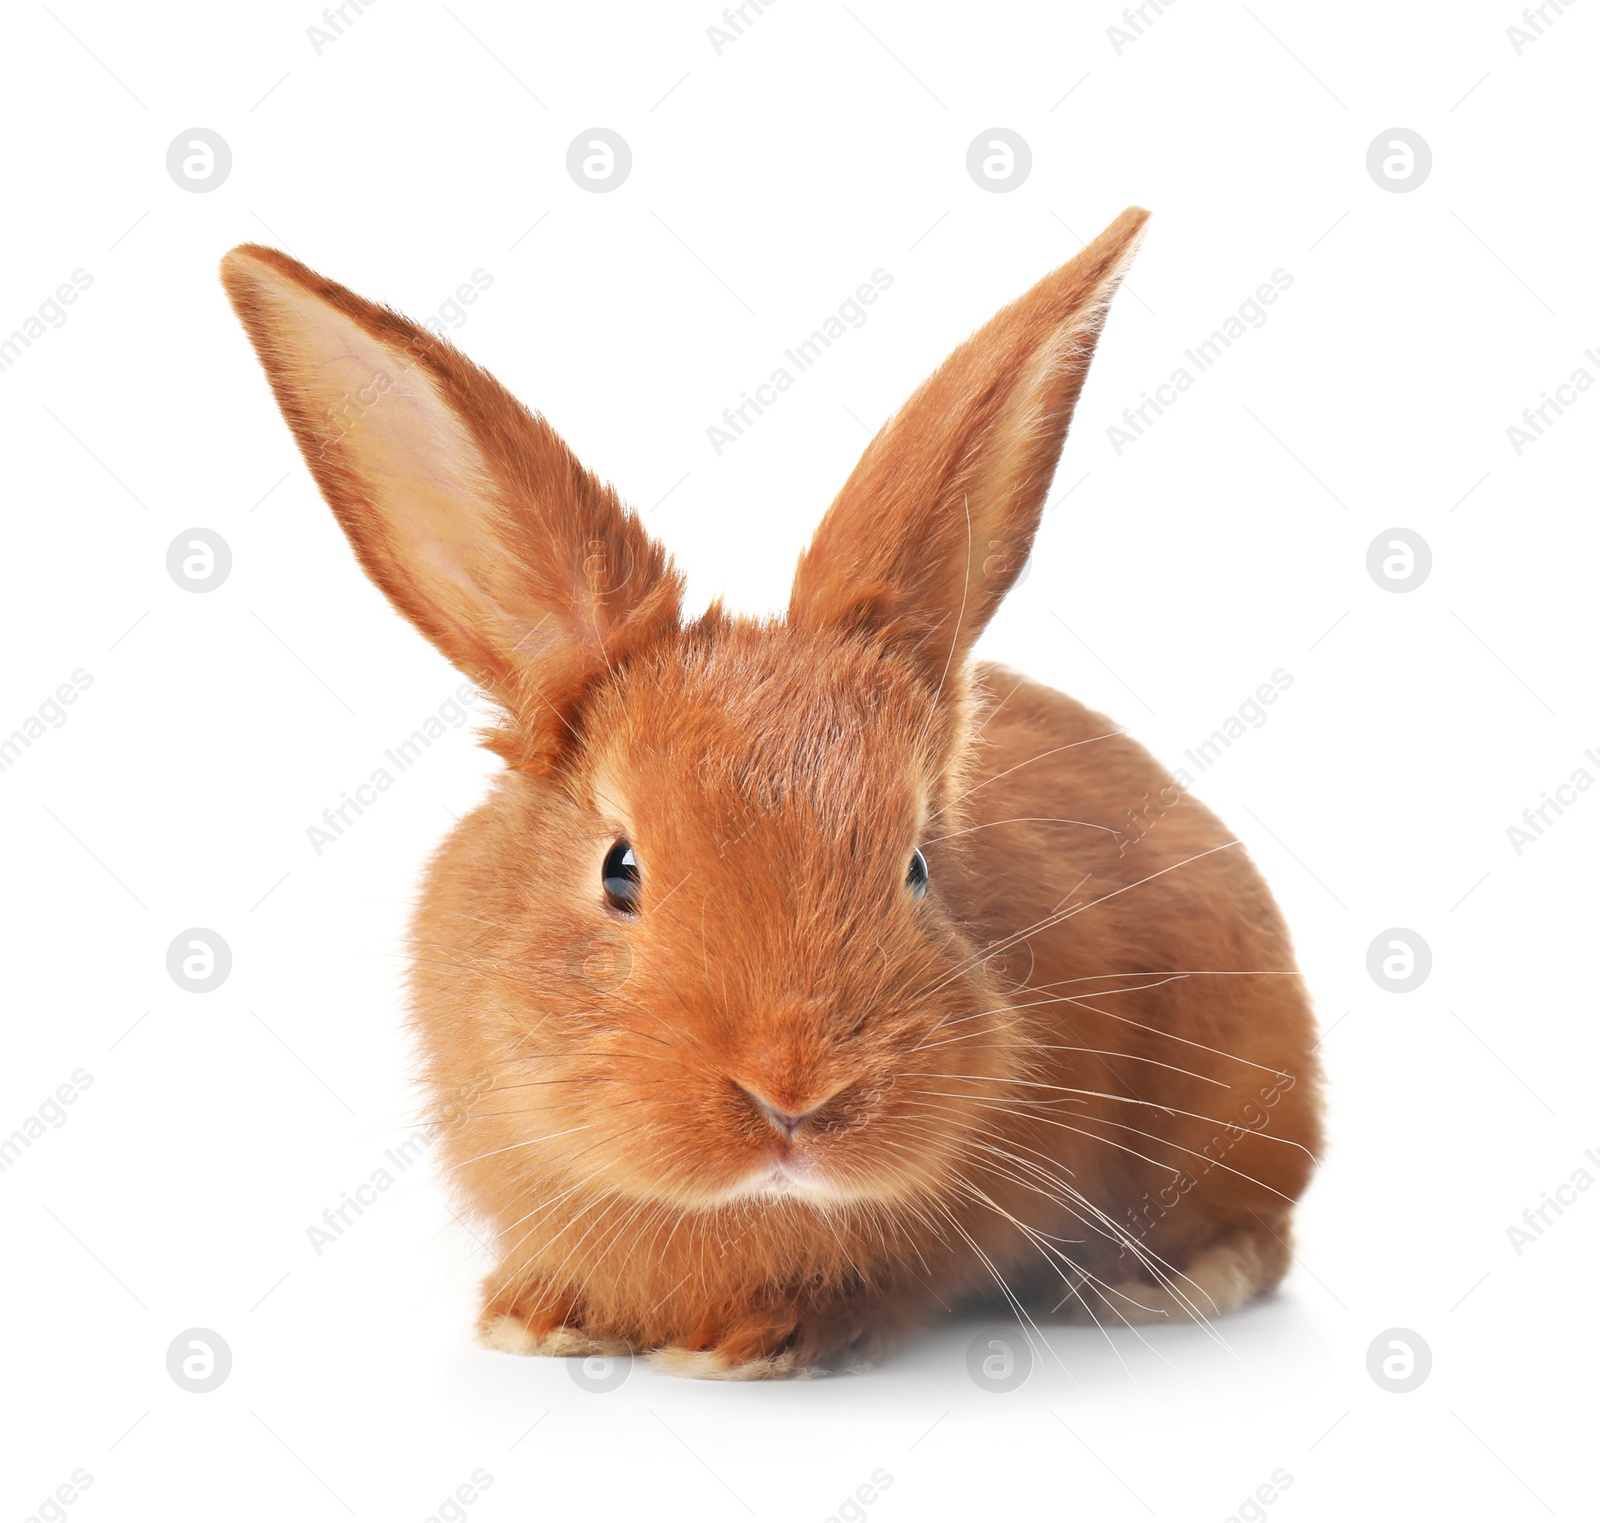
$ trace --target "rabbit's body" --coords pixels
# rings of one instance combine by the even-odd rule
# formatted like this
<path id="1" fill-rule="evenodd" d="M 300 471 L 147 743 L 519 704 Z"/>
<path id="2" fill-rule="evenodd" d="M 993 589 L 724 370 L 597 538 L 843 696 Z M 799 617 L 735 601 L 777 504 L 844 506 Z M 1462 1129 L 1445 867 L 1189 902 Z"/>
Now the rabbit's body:
<path id="1" fill-rule="evenodd" d="M 785 619 L 680 618 L 681 581 L 662 550 L 545 425 L 445 343 L 266 249 L 235 250 L 223 274 L 311 468 L 367 570 L 406 615 L 494 697 L 503 720 L 487 741 L 510 765 L 434 860 L 413 926 L 413 1014 L 438 1137 L 465 1205 L 495 1230 L 503 1260 L 485 1285 L 484 1339 L 521 1352 L 643 1351 L 686 1373 L 743 1377 L 838 1367 L 875 1355 L 917 1322 L 976 1294 L 1004 1295 L 1023 1316 L 1211 1316 L 1277 1283 L 1288 1263 L 1288 1221 L 1319 1137 L 1310 1012 L 1276 906 L 1236 841 L 1111 722 L 1012 672 L 970 664 L 971 646 L 1023 563 L 1103 316 L 1145 218 L 1136 209 L 954 352 L 869 447 L 802 559 Z"/>
<path id="2" fill-rule="evenodd" d="M 1003 704 L 983 733 L 991 745 L 979 773 L 997 780 L 973 796 L 982 820 L 1070 820 L 1113 825 L 1116 833 L 1064 824 L 998 824 L 975 832 L 971 924 L 978 943 L 1005 946 L 1016 999 L 1057 1045 L 1047 1078 L 1078 1103 L 1050 1106 L 1051 1119 L 1085 1130 L 1103 1142 L 1047 1124 L 1037 1145 L 1072 1168 L 1075 1186 L 1107 1216 L 1105 1234 L 1067 1223 L 1062 1231 L 1081 1240 L 1070 1255 L 1105 1286 L 1137 1281 L 1107 1307 L 1091 1298 L 1081 1313 L 1140 1321 L 1139 1302 L 1156 1314 L 1213 1315 L 1274 1286 L 1288 1266 L 1289 1208 L 1309 1179 L 1320 1134 L 1314 1019 L 1279 910 L 1241 844 L 1208 809 L 1183 791 L 1143 747 L 1073 699 L 1002 669 L 988 668 L 985 683 Z M 1043 918 L 1050 928 L 1021 942 L 1017 934 Z M 1074 1002 L 1027 1005 L 1053 993 Z M 1144 1252 L 1116 1240 L 1123 1230 Z"/>
<path id="3" fill-rule="evenodd" d="M 1274 1285 L 1287 1266 L 1287 1208 L 1309 1176 L 1316 1123 L 1312 1020 L 1278 912 L 1241 846 L 1139 746 L 1100 714 L 1001 667 L 977 670 L 988 704 L 959 801 L 929 834 L 928 857 L 952 914 L 977 951 L 993 946 L 994 983 L 1011 1003 L 1027 1060 L 993 1100 L 999 1125 L 975 1174 L 982 1197 L 953 1202 L 908 1234 L 886 1212 L 838 1210 L 824 1227 L 809 1204 L 740 1199 L 709 1209 L 655 1201 L 583 1176 L 597 1133 L 639 1144 L 624 1075 L 553 1073 L 535 1031 L 525 1077 L 498 1084 L 526 1027 L 530 981 L 554 961 L 554 991 L 592 980 L 604 992 L 630 975 L 618 946 L 529 926 L 524 870 L 541 798 L 511 777 L 439 854 L 415 926 L 417 1026 L 445 1144 L 467 1201 L 489 1214 L 509 1252 L 489 1283 L 483 1329 L 493 1345 L 521 1353 L 647 1350 L 690 1372 L 747 1378 L 879 1351 L 908 1325 L 967 1296 L 1014 1297 L 1028 1317 L 1064 1312 L 1107 1322 L 1218 1315 Z M 936 1061 L 921 1082 L 935 1098 L 963 1085 Z M 583 1105 L 547 1093 L 581 1087 Z"/>

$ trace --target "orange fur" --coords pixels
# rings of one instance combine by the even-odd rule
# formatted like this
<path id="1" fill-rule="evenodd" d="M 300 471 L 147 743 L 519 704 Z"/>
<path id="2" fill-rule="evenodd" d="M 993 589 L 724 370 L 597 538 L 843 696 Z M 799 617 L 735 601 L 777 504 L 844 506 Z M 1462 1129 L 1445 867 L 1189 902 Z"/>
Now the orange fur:
<path id="1" fill-rule="evenodd" d="M 1308 1180 L 1320 1129 L 1311 1014 L 1278 910 L 1240 845 L 1110 721 L 1012 672 L 969 663 L 970 646 L 1022 567 L 1108 302 L 1146 220 L 1136 209 L 961 346 L 871 444 L 802 558 L 787 619 L 679 618 L 679 578 L 659 548 L 549 429 L 449 346 L 270 250 L 242 247 L 224 261 L 224 280 L 313 471 L 369 574 L 441 649 L 491 690 L 505 717 L 491 744 L 513 764 L 433 861 L 412 933 L 414 1021 L 454 1183 L 499 1236 L 503 1260 L 485 1285 L 485 1339 L 523 1352 L 652 1351 L 670 1370 L 745 1378 L 843 1367 L 875 1356 L 932 1313 L 1001 1284 L 1017 1304 L 1102 1318 L 1214 1314 L 1273 1286 L 1285 1271 L 1290 1208 Z M 621 915 L 600 894 L 601 861 L 624 838 L 642 862 L 639 913 Z M 920 902 L 906 888 L 907 864 L 921 845 L 932 879 Z M 1147 829 L 1122 824 L 1159 799 Z"/>

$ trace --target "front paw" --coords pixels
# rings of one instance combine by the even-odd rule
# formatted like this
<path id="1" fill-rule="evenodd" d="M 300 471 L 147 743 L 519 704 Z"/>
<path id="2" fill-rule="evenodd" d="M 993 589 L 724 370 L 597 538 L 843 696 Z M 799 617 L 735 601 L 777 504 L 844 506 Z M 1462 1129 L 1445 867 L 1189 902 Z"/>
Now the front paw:
<path id="1" fill-rule="evenodd" d="M 734 1381 L 777 1379 L 803 1379 L 830 1373 L 827 1369 L 804 1365 L 793 1349 L 747 1358 L 718 1345 L 705 1350 L 678 1345 L 668 1345 L 651 1352 L 647 1357 L 652 1364 L 666 1373 L 689 1378 Z"/>
<path id="2" fill-rule="evenodd" d="M 867 1369 L 890 1341 L 890 1322 L 863 1313 L 860 1307 L 828 1308 L 782 1305 L 748 1308 L 744 1313 L 710 1318 L 684 1339 L 652 1350 L 646 1357 L 666 1373 L 702 1379 L 733 1380 L 800 1379 Z"/>
<path id="3" fill-rule="evenodd" d="M 477 1322 L 477 1340 L 486 1347 L 511 1354 L 562 1357 L 618 1356 L 632 1352 L 629 1342 L 586 1326 L 581 1306 L 571 1297 L 551 1296 L 538 1286 L 525 1284 L 490 1295 Z"/>
<path id="4" fill-rule="evenodd" d="M 531 1324 L 512 1314 L 486 1310 L 478 1321 L 477 1340 L 485 1347 L 512 1354 L 560 1357 L 618 1356 L 630 1353 L 630 1346 L 625 1341 L 597 1336 L 582 1328 L 560 1323 L 552 1325 Z"/>
<path id="5" fill-rule="evenodd" d="M 908 1310 L 890 1298 L 852 1294 L 816 1301 L 765 1292 L 745 1303 L 698 1315 L 688 1307 L 651 1328 L 645 1320 L 619 1335 L 619 1320 L 585 1304 L 580 1296 L 520 1278 L 499 1278 L 486 1285 L 486 1302 L 478 1323 L 478 1340 L 488 1347 L 515 1354 L 572 1357 L 643 1355 L 665 1373 L 703 1379 L 734 1380 L 797 1379 L 868 1368 L 906 1329 Z"/>

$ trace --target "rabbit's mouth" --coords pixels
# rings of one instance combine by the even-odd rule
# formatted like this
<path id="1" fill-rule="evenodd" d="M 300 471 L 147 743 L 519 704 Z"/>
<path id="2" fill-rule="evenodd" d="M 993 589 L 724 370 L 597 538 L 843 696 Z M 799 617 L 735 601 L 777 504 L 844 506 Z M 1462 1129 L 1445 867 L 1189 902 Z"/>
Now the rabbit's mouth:
<path id="1" fill-rule="evenodd" d="M 766 1195 L 785 1196 L 811 1188 L 811 1181 L 804 1176 L 793 1172 L 780 1161 L 774 1165 L 763 1181 L 762 1191 Z"/>
<path id="2" fill-rule="evenodd" d="M 736 1184 L 730 1194 L 733 1199 L 792 1199 L 837 1202 L 842 1194 L 812 1162 L 791 1148 L 785 1148 Z"/>

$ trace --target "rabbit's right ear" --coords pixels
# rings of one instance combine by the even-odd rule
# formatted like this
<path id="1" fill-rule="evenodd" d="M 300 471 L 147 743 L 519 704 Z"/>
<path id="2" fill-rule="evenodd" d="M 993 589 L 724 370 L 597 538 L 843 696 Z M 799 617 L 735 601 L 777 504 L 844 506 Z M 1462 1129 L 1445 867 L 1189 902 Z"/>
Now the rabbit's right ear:
<path id="1" fill-rule="evenodd" d="M 513 764 L 538 769 L 559 757 L 569 728 L 568 713 L 586 686 L 636 647 L 678 625 L 682 579 L 633 514 L 576 460 L 555 431 L 441 338 L 323 278 L 279 251 L 245 244 L 224 257 L 221 277 L 317 483 L 371 578 L 447 657 L 488 691 L 512 716 L 515 731 L 494 742 Z"/>
<path id="2" fill-rule="evenodd" d="M 1038 527 L 1046 496 L 1112 295 L 1137 248 L 1148 213 L 1131 207 L 1074 257 L 960 345 L 871 442 L 801 558 L 791 598 L 790 620 L 802 627 L 866 631 L 900 642 L 942 691 L 947 674 L 962 667 L 977 637 L 1021 571 Z"/>

